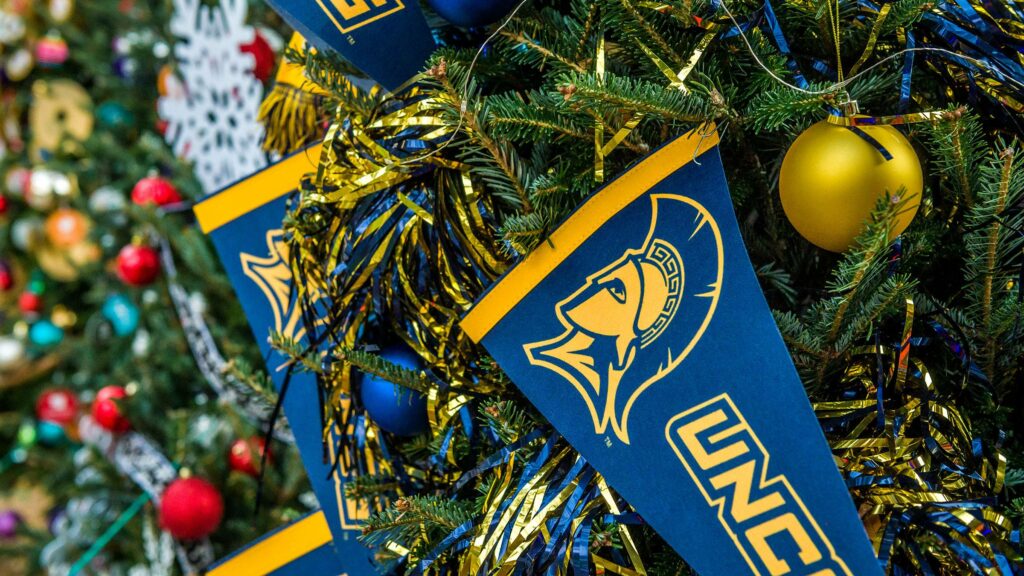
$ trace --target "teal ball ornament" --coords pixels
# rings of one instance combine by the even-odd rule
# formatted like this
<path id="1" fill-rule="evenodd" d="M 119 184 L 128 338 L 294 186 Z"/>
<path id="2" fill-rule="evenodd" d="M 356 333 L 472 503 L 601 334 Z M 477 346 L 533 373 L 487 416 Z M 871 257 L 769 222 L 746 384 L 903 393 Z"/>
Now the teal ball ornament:
<path id="1" fill-rule="evenodd" d="M 102 310 L 103 316 L 110 322 L 116 335 L 122 337 L 130 335 L 135 332 L 139 324 L 140 318 L 140 312 L 137 306 L 127 296 L 118 293 L 108 296 L 103 305 Z"/>
<path id="2" fill-rule="evenodd" d="M 418 392 L 413 391 L 376 376 L 368 374 L 358 374 L 362 377 L 358 383 L 359 397 L 371 420 L 383 430 L 399 436 L 414 436 L 429 431 L 429 423 L 427 417 L 427 398 Z M 410 370 L 422 370 L 421 359 L 411 350 L 404 346 L 390 346 L 382 350 L 379 355 L 389 362 Z"/>
<path id="3" fill-rule="evenodd" d="M 102 127 L 115 131 L 125 131 L 134 127 L 135 123 L 135 116 L 128 108 L 119 102 L 113 101 L 108 101 L 99 105 L 96 110 L 96 117 Z"/>
<path id="4" fill-rule="evenodd" d="M 430 7 L 448 22 L 463 27 L 473 27 L 484 26 L 496 22 L 505 16 L 518 4 L 518 0 L 427 0 Z"/>
<path id="5" fill-rule="evenodd" d="M 50 321 L 45 319 L 37 322 L 32 325 L 29 331 L 29 339 L 35 345 L 41 348 L 50 348 L 60 343 L 64 337 L 64 331 Z"/>
<path id="6" fill-rule="evenodd" d="M 38 421 L 36 428 L 36 436 L 37 440 L 41 445 L 49 447 L 59 446 L 67 440 L 67 436 L 63 427 L 53 422 L 45 421 Z"/>

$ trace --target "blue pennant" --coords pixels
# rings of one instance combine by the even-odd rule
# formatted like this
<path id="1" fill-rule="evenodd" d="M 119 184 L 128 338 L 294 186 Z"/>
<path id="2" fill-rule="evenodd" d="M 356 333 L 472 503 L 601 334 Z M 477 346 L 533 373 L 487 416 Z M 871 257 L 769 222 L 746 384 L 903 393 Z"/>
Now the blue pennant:
<path id="1" fill-rule="evenodd" d="M 753 574 L 880 576 L 881 569 L 765 301 L 740 235 L 717 146 L 718 133 L 694 131 L 670 142 L 593 195 L 538 248 L 488 290 L 461 322 L 468 335 L 485 346 L 504 370 L 554 426 L 681 556 L 703 576 Z"/>

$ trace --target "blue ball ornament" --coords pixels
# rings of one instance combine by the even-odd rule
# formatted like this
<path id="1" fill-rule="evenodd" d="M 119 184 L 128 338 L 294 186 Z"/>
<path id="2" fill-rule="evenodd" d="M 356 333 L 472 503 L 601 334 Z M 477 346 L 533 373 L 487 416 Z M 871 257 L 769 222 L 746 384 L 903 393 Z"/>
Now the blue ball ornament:
<path id="1" fill-rule="evenodd" d="M 446 20 L 458 26 L 467 27 L 474 27 L 487 25 L 497 21 L 506 15 L 518 4 L 518 0 L 427 0 L 431 8 Z"/>
<path id="2" fill-rule="evenodd" d="M 44 446 L 51 447 L 57 446 L 63 443 L 67 438 L 63 427 L 53 422 L 43 421 L 39 421 L 36 426 L 36 437 L 39 443 Z"/>
<path id="3" fill-rule="evenodd" d="M 37 322 L 32 325 L 29 331 L 29 338 L 32 343 L 41 348 L 48 348 L 59 344 L 63 339 L 64 335 L 64 331 L 50 321 L 45 319 Z"/>
<path id="4" fill-rule="evenodd" d="M 384 430 L 399 436 L 414 436 L 430 430 L 427 415 L 427 398 L 421 394 L 370 374 L 362 374 L 359 392 L 361 401 L 372 421 Z M 404 346 L 392 346 L 382 350 L 378 355 L 392 363 L 411 370 L 422 370 L 420 358 L 411 350 Z"/>
<path id="5" fill-rule="evenodd" d="M 140 311 L 130 298 L 122 294 L 111 294 L 105 301 L 102 308 L 102 314 L 111 324 L 116 335 L 121 337 L 129 335 L 135 332 L 139 324 L 140 318 Z"/>

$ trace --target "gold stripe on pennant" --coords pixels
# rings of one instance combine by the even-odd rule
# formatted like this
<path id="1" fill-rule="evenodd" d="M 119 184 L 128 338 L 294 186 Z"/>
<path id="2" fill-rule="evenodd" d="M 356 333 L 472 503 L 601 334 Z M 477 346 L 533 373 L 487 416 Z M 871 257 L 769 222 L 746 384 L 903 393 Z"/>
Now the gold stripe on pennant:
<path id="1" fill-rule="evenodd" d="M 320 155 L 322 144 L 317 144 L 300 151 L 254 174 L 195 206 L 194 211 L 201 230 L 207 234 L 245 214 L 297 189 L 300 180 L 306 173 L 315 172 Z"/>
<path id="2" fill-rule="evenodd" d="M 654 185 L 718 144 L 719 136 L 713 124 L 694 129 L 658 150 L 606 186 L 590 199 L 524 260 L 513 268 L 473 307 L 460 324 L 468 336 L 478 343 L 518 303 L 617 212 L 645 193 Z"/>
<path id="3" fill-rule="evenodd" d="M 207 576 L 265 576 L 333 540 L 324 514 L 321 510 L 269 536 L 224 562 L 207 573 Z"/>

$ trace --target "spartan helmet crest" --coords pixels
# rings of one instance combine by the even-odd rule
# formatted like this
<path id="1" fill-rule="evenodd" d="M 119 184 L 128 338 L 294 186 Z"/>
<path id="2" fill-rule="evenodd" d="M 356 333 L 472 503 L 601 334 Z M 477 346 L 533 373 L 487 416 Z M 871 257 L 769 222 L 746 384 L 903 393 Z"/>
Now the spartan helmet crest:
<path id="1" fill-rule="evenodd" d="M 647 387 L 667 376 L 683 360 L 700 338 L 710 321 L 720 294 L 723 264 L 722 241 L 717 224 L 706 209 L 694 200 L 680 195 L 652 194 L 652 222 L 644 243 L 638 248 L 626 250 L 621 256 L 592 274 L 570 295 L 556 304 L 554 312 L 565 331 L 557 337 L 525 345 L 524 350 L 530 363 L 554 371 L 571 383 L 582 396 L 591 413 L 596 433 L 603 433 L 610 423 L 617 438 L 628 444 L 627 420 L 633 403 Z"/>

